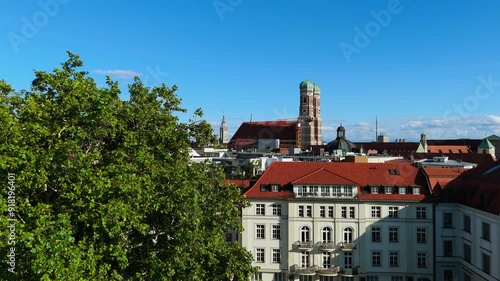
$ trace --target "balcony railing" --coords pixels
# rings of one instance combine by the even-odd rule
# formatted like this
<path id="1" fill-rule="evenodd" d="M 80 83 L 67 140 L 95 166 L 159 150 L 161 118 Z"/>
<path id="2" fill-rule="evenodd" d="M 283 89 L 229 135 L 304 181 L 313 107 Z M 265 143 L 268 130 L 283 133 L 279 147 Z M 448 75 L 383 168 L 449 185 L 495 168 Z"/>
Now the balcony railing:
<path id="1" fill-rule="evenodd" d="M 329 268 L 320 268 L 317 270 L 317 274 L 323 276 L 337 276 L 340 271 L 340 267 L 338 266 L 333 266 Z"/>
<path id="2" fill-rule="evenodd" d="M 358 269 L 356 268 L 341 268 L 339 272 L 340 275 L 345 276 L 351 276 L 358 275 Z"/>
<path id="3" fill-rule="evenodd" d="M 340 247 L 342 251 L 353 251 L 351 250 L 355 249 L 356 243 L 352 243 L 340 242 L 339 244 L 339 248 Z"/>
<path id="4" fill-rule="evenodd" d="M 331 251 L 335 250 L 336 246 L 335 243 L 331 242 L 318 242 L 317 245 L 321 250 L 330 251 Z"/>
<path id="5" fill-rule="evenodd" d="M 297 264 L 296 263 L 293 267 L 292 271 L 296 274 L 299 275 L 315 275 L 317 270 L 318 270 L 318 266 L 302 267 L 301 267 Z"/>
<path id="6" fill-rule="evenodd" d="M 304 242 L 298 241 L 293 244 L 296 245 L 299 250 L 312 250 L 314 246 L 313 242 L 312 241 Z"/>

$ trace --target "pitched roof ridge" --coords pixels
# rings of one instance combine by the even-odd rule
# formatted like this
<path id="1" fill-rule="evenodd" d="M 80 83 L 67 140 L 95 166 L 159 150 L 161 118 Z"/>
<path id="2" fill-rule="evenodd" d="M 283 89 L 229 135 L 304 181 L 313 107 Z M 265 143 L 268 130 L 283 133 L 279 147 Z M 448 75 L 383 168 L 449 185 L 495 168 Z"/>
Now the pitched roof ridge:
<path id="1" fill-rule="evenodd" d="M 360 184 L 352 180 L 330 170 L 324 167 L 321 167 L 299 178 L 292 181 L 291 180 L 292 185 L 293 183 L 308 177 L 312 176 L 312 175 L 320 172 L 323 171 L 341 178 L 358 185 L 360 185 Z"/>

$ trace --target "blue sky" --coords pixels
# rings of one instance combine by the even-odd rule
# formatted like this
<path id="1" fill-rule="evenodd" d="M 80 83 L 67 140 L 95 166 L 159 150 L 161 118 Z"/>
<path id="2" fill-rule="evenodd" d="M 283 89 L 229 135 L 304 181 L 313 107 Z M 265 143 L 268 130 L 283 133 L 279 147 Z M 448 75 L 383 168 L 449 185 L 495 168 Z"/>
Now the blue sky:
<path id="1" fill-rule="evenodd" d="M 177 84 L 184 107 L 191 111 L 200 106 L 216 130 L 224 112 L 232 134 L 244 120 L 270 120 L 296 118 L 298 114 L 299 83 L 307 78 L 321 85 L 321 108 L 324 140 L 329 141 L 335 137 L 335 130 L 341 121 L 346 128 L 348 138 L 355 141 L 372 141 L 375 137 L 375 116 L 379 118 L 379 132 L 386 132 L 390 139 L 403 138 L 415 141 L 423 131 L 430 138 L 480 138 L 493 134 L 500 135 L 500 0 L 458 1 L 404 0 L 311 0 L 307 1 L 229 0 L 111 1 L 41 0 L 5 5 L 0 13 L 4 24 L 0 26 L 0 77 L 18 89 L 28 89 L 34 76 L 33 70 L 51 70 L 67 59 L 67 49 L 81 55 L 87 71 L 101 84 L 109 74 L 122 84 L 123 98 L 128 99 L 126 84 L 131 82 L 134 75 L 139 75 L 148 85 Z M 180 116 L 186 122 L 190 115 Z"/>

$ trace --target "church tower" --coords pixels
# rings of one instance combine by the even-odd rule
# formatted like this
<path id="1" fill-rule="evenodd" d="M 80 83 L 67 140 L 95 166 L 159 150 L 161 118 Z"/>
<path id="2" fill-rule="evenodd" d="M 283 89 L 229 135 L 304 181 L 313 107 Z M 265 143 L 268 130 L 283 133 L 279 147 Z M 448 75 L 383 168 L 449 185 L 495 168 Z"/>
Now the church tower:
<path id="1" fill-rule="evenodd" d="M 228 135 L 228 129 L 227 124 L 225 119 L 225 115 L 223 113 L 223 115 L 220 127 L 219 136 L 219 144 L 226 144 L 229 142 Z"/>
<path id="2" fill-rule="evenodd" d="M 305 80 L 299 84 L 300 95 L 299 118 L 299 122 L 301 126 L 301 150 L 310 149 L 310 146 L 322 144 L 320 111 L 320 86 L 308 80 Z"/>

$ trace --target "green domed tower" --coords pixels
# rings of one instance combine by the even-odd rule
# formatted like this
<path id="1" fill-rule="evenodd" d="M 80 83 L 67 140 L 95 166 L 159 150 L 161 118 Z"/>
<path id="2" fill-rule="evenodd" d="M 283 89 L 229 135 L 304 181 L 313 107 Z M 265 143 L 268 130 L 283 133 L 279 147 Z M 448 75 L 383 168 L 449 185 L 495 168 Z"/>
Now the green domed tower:
<path id="1" fill-rule="evenodd" d="M 301 125 L 301 150 L 309 149 L 313 145 L 322 145 L 321 134 L 320 103 L 320 88 L 318 84 L 306 79 L 299 84 L 300 96 L 299 117 L 299 121 Z"/>

